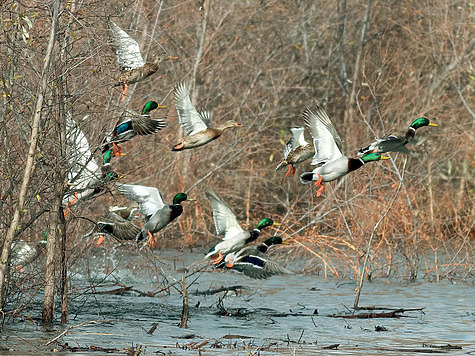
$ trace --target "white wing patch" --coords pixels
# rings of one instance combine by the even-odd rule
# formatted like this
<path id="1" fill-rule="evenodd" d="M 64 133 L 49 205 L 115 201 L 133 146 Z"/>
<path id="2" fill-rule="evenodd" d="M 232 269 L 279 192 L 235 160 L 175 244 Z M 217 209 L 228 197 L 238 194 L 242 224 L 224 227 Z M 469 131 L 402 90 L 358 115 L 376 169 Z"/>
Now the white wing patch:
<path id="1" fill-rule="evenodd" d="M 68 172 L 68 182 L 75 187 L 75 190 L 85 189 L 92 180 L 100 179 L 100 174 L 99 167 L 95 159 L 93 158 L 88 141 L 84 134 L 77 124 L 73 119 L 70 110 L 66 114 L 66 131 L 67 155 L 70 168 Z M 84 119 L 88 118 L 86 115 Z"/>
<path id="2" fill-rule="evenodd" d="M 208 127 L 205 121 L 209 121 L 211 115 L 205 112 L 199 113 L 198 112 L 192 103 L 190 99 L 189 94 L 190 89 L 188 84 L 180 83 L 175 87 L 174 92 L 174 99 L 180 123 L 184 130 L 185 135 L 187 136 L 206 130 Z"/>
<path id="3" fill-rule="evenodd" d="M 343 154 L 340 148 L 341 144 L 339 137 L 325 113 L 319 106 L 316 111 L 317 115 L 307 108 L 304 112 L 303 115 L 306 125 L 309 129 L 312 136 L 315 150 L 315 154 L 311 165 L 318 165 L 326 162 L 335 160 L 344 155 Z"/>
<path id="4" fill-rule="evenodd" d="M 118 189 L 121 194 L 126 198 L 133 201 L 139 203 L 139 211 L 143 216 L 148 217 L 154 214 L 158 210 L 164 207 L 165 205 L 163 201 L 162 192 L 157 189 L 158 188 L 138 185 L 126 184 L 117 184 Z"/>
<path id="5" fill-rule="evenodd" d="M 238 234 L 244 231 L 239 224 L 234 213 L 218 198 L 214 192 L 210 191 L 211 192 L 205 192 L 210 202 L 213 212 L 213 219 L 215 224 L 216 230 L 218 235 L 224 235 L 223 240 L 230 239 L 234 237 Z"/>
<path id="6" fill-rule="evenodd" d="M 118 65 L 124 70 L 128 70 L 136 68 L 143 66 L 145 62 L 142 57 L 138 43 L 116 24 L 113 21 L 109 20 L 109 27 L 113 45 L 116 53 L 116 57 Z"/>

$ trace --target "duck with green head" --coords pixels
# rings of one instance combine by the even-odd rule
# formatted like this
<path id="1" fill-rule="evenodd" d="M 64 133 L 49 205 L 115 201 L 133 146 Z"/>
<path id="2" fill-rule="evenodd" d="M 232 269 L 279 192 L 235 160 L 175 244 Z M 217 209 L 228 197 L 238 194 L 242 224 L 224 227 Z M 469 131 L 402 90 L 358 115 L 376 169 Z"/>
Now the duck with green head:
<path id="1" fill-rule="evenodd" d="M 192 201 L 185 193 L 179 193 L 174 196 L 172 204 L 165 204 L 163 200 L 163 193 L 156 188 L 138 185 L 126 184 L 118 184 L 117 187 L 120 193 L 126 198 L 139 203 L 139 211 L 145 221 L 140 232 L 136 235 L 136 243 L 140 242 L 148 236 L 152 249 L 155 241 L 153 234 L 165 228 L 171 222 L 182 214 L 183 210 L 181 202 L 186 201 Z"/>
<path id="2" fill-rule="evenodd" d="M 147 135 L 155 133 L 164 128 L 166 123 L 163 118 L 151 118 L 149 113 L 157 108 L 166 108 L 153 101 L 149 101 L 144 106 L 140 115 L 134 111 L 124 110 L 124 111 L 115 125 L 113 129 L 104 139 L 103 153 L 113 147 L 113 156 L 118 156 L 123 155 L 122 151 L 118 144 L 124 142 L 129 141 L 137 135 Z"/>
<path id="3" fill-rule="evenodd" d="M 172 147 L 172 151 L 181 151 L 202 146 L 220 137 L 227 128 L 240 127 L 245 126 L 238 123 L 233 120 L 229 120 L 222 124 L 211 128 L 211 113 L 206 111 L 200 112 L 197 111 L 191 101 L 189 94 L 190 88 L 188 84 L 180 83 L 174 88 L 174 100 L 178 115 L 179 121 L 183 129 L 184 137 L 181 142 Z"/>
<path id="4" fill-rule="evenodd" d="M 383 138 L 376 138 L 376 141 L 358 151 L 358 155 L 363 155 L 372 152 L 382 153 L 389 152 L 399 152 L 407 154 L 413 154 L 406 146 L 408 143 L 418 145 L 419 145 L 425 140 L 422 138 L 417 138 L 415 135 L 417 130 L 422 127 L 431 126 L 439 126 L 426 118 L 422 117 L 414 120 L 405 133 L 396 135 L 394 134 L 390 134 Z"/>
<path id="5" fill-rule="evenodd" d="M 223 235 L 223 239 L 211 248 L 205 258 L 209 258 L 212 259 L 214 264 L 217 264 L 222 261 L 223 256 L 242 248 L 247 244 L 256 240 L 259 236 L 262 230 L 268 226 L 279 225 L 269 218 L 262 219 L 253 230 L 249 231 L 242 229 L 235 215 L 228 206 L 225 205 L 217 196 L 213 191 L 208 191 L 206 195 L 210 202 L 213 213 L 213 218 L 217 234 L 219 235 Z"/>
<path id="6" fill-rule="evenodd" d="M 270 258 L 266 253 L 271 245 L 278 245 L 284 243 L 280 236 L 274 236 L 269 238 L 260 244 L 245 247 L 240 250 L 231 253 L 226 256 L 223 262 L 226 268 L 236 270 L 251 278 L 260 279 L 264 279 L 277 274 L 291 274 L 291 272 L 281 266 Z"/>
<path id="7" fill-rule="evenodd" d="M 122 73 L 117 80 L 114 86 L 122 86 L 121 102 L 124 100 L 128 90 L 128 85 L 142 81 L 157 71 L 161 62 L 167 60 L 177 59 L 179 57 L 174 57 L 167 54 L 160 54 L 152 53 L 152 62 L 145 62 L 141 54 L 139 44 L 114 22 L 109 19 L 109 29 L 112 40 L 112 43 L 115 49 L 117 62 L 122 69 Z"/>
<path id="8" fill-rule="evenodd" d="M 315 186 L 318 188 L 316 196 L 320 196 L 324 187 L 322 182 L 330 182 L 362 167 L 365 163 L 389 158 L 377 153 L 366 154 L 360 158 L 350 158 L 343 154 L 342 146 L 342 142 L 325 111 L 319 105 L 314 112 L 307 108 L 303 114 L 306 124 L 312 134 L 315 150 L 315 154 L 311 165 L 318 165 L 312 172 L 305 172 L 300 175 L 300 183 L 307 184 L 315 180 Z"/>

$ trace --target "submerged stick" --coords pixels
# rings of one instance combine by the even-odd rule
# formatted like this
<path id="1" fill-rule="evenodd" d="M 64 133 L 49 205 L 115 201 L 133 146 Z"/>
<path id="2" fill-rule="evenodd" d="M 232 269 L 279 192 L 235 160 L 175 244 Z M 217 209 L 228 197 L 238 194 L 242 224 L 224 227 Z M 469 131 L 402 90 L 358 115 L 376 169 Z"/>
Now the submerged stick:
<path id="1" fill-rule="evenodd" d="M 62 332 L 58 335 L 43 345 L 43 346 L 47 346 L 52 343 L 59 339 L 59 338 L 63 336 L 71 330 L 75 328 L 76 328 L 87 325 L 92 324 L 104 322 L 112 322 L 115 320 L 93 320 L 95 321 L 90 321 L 81 323 L 73 326 L 68 327 L 65 331 Z"/>
<path id="2" fill-rule="evenodd" d="M 180 328 L 187 328 L 187 323 L 189 312 L 189 303 L 187 290 L 185 274 L 183 274 L 182 277 L 182 289 L 183 305 L 182 310 L 181 321 L 179 325 Z"/>

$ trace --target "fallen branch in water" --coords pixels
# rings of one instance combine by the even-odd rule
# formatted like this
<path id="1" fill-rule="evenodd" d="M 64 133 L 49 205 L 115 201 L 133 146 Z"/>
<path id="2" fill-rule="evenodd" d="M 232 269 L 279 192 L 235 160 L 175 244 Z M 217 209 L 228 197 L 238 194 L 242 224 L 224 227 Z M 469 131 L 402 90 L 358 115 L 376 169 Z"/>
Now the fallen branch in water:
<path id="1" fill-rule="evenodd" d="M 389 312 L 373 313 L 351 314 L 337 314 L 329 315 L 329 317 L 341 318 L 350 319 L 358 319 L 379 318 L 397 318 L 404 317 L 400 314 L 404 312 L 404 309 L 397 309 L 399 310 L 394 310 Z"/>
<path id="2" fill-rule="evenodd" d="M 112 322 L 116 320 L 95 320 L 93 321 L 89 321 L 72 326 L 68 327 L 66 330 L 62 332 L 58 335 L 43 345 L 43 346 L 47 346 L 52 343 L 54 342 L 63 336 L 71 330 L 79 327 L 91 324 L 106 322 Z"/>
<path id="3" fill-rule="evenodd" d="M 371 305 L 373 306 L 358 307 L 354 310 L 395 310 L 404 312 L 409 311 L 421 311 L 425 309 L 427 307 L 415 308 L 398 308 L 387 306 L 379 306 Z"/>
<path id="4" fill-rule="evenodd" d="M 222 292 L 227 292 L 232 291 L 237 293 L 239 291 L 246 288 L 245 286 L 237 285 L 236 286 L 222 287 L 224 286 L 214 289 L 215 290 L 200 291 L 196 291 L 191 294 L 195 295 L 213 295 Z"/>

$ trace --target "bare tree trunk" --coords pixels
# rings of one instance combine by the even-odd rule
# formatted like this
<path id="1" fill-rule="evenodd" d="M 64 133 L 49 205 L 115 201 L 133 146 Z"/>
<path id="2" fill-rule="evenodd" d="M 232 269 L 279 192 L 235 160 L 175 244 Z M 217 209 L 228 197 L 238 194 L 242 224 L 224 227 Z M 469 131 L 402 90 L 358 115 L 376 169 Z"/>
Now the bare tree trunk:
<path id="1" fill-rule="evenodd" d="M 30 144 L 26 161 L 25 169 L 21 187 L 18 196 L 18 202 L 16 205 L 12 221 L 5 237 L 0 260 L 0 307 L 4 306 L 5 279 L 11 247 L 15 232 L 19 224 L 20 218 L 20 213 L 23 208 L 27 191 L 33 170 L 36 151 L 37 147 L 39 126 L 43 104 L 45 91 L 47 87 L 47 82 L 52 53 L 55 41 L 58 16 L 59 0 L 55 0 L 53 6 L 53 14 L 50 35 L 45 56 L 43 69 L 38 90 L 37 98 L 32 125 Z"/>
<path id="2" fill-rule="evenodd" d="M 54 306 L 55 275 L 58 233 L 60 229 L 58 224 L 59 218 L 58 214 L 59 214 L 61 202 L 61 196 L 57 193 L 51 208 L 49 230 L 46 248 L 46 259 L 45 278 L 44 293 L 42 315 L 42 321 L 47 324 L 53 322 Z"/>
<path id="3" fill-rule="evenodd" d="M 189 303 L 187 290 L 185 273 L 182 276 L 182 291 L 183 303 L 182 310 L 181 321 L 179 325 L 180 328 L 187 328 L 187 324 L 189 313 Z"/>
<path id="4" fill-rule="evenodd" d="M 68 294 L 68 290 L 67 281 L 68 283 L 67 274 L 67 266 L 66 243 L 66 221 L 64 217 L 64 213 L 63 208 L 59 204 L 59 213 L 58 211 L 60 225 L 61 237 L 61 252 L 60 256 L 61 274 L 61 284 L 60 288 L 61 296 L 61 323 L 64 324 L 68 322 L 68 300 L 67 298 Z"/>

